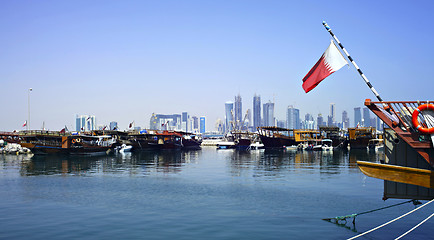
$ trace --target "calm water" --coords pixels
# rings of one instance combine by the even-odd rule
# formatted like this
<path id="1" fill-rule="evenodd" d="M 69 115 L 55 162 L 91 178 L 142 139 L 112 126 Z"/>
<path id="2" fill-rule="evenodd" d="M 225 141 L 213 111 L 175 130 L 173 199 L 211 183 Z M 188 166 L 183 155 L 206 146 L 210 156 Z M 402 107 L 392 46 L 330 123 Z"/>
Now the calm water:
<path id="1" fill-rule="evenodd" d="M 405 201 L 392 199 L 383 202 L 383 181 L 367 177 L 354 165 L 356 160 L 379 161 L 383 154 L 370 154 L 366 151 L 336 152 L 332 154 L 324 154 L 316 152 L 302 153 L 291 151 L 263 151 L 240 152 L 233 150 L 217 150 L 211 146 L 198 151 L 175 151 L 143 152 L 130 154 L 93 157 L 89 156 L 22 156 L 0 155 L 0 239 L 344 239 L 370 229 L 414 209 L 411 203 L 357 217 L 356 224 L 337 225 L 320 219 L 361 212 Z M 429 205 L 422 210 L 359 239 L 394 239 L 434 212 L 434 206 Z M 408 239 L 426 239 L 433 238 L 432 230 L 434 223 L 432 219 L 408 235 Z"/>

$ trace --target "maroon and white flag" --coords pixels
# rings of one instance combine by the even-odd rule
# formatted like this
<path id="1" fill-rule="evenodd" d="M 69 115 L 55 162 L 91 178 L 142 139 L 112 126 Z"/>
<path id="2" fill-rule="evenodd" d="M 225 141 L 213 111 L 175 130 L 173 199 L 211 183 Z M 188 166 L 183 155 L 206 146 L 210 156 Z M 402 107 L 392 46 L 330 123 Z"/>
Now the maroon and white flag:
<path id="1" fill-rule="evenodd" d="M 330 45 L 318 61 L 303 79 L 303 83 L 302 86 L 306 93 L 307 93 L 317 86 L 320 82 L 333 73 L 341 68 L 348 63 L 337 48 L 333 41 L 331 41 Z"/>
<path id="2" fill-rule="evenodd" d="M 27 126 L 27 119 L 22 126 L 23 127 Z"/>

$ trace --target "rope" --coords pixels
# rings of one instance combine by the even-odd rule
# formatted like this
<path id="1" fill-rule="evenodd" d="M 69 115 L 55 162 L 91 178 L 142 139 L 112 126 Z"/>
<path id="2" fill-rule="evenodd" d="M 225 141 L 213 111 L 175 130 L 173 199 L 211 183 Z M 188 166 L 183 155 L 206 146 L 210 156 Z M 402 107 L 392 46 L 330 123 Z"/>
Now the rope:
<path id="1" fill-rule="evenodd" d="M 414 227 L 402 235 L 395 239 L 396 240 L 397 240 L 403 237 L 418 227 L 428 220 L 432 217 L 434 216 L 434 213 L 432 214 L 427 218 L 425 219 Z"/>
<path id="2" fill-rule="evenodd" d="M 359 237 L 374 231 L 378 229 L 396 221 L 412 213 L 429 204 L 433 202 L 434 200 L 433 198 L 432 200 L 411 211 L 392 220 L 379 226 L 374 228 L 370 230 L 360 234 L 348 239 L 349 240 L 355 239 Z"/>
<path id="3" fill-rule="evenodd" d="M 389 208 L 407 203 L 412 202 L 413 202 L 414 205 L 420 204 L 421 203 L 416 200 L 411 200 L 407 201 L 384 207 L 359 213 L 352 214 L 344 216 L 340 216 L 332 218 L 327 218 L 322 220 L 330 221 L 333 219 L 337 220 L 335 221 L 345 220 L 348 218 L 354 218 L 355 220 L 355 217 L 361 215 L 377 211 Z"/>

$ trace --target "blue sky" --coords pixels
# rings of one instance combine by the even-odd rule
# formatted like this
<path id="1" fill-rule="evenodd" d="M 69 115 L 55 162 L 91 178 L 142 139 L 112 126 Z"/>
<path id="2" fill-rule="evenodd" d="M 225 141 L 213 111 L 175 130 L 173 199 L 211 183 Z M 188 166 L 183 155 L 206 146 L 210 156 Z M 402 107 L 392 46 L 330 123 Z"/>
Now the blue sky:
<path id="1" fill-rule="evenodd" d="M 98 124 L 103 125 L 116 120 L 123 130 L 134 120 L 137 126 L 148 127 L 152 112 L 168 114 L 186 111 L 191 115 L 207 116 L 207 130 L 213 130 L 215 119 L 224 117 L 224 102 L 232 101 L 239 92 L 243 99 L 243 112 L 252 106 L 253 94 L 260 94 L 263 103 L 275 100 L 275 116 L 284 121 L 287 106 L 292 105 L 300 109 L 303 117 L 305 113 L 329 115 L 329 103 L 336 103 L 338 122 L 344 109 L 353 121 L 353 107 L 363 106 L 364 98 L 375 98 L 353 67 L 344 67 L 323 81 L 317 88 L 306 94 L 301 87 L 302 79 L 326 49 L 331 38 L 322 25 L 323 19 L 327 22 L 384 100 L 432 100 L 432 75 L 434 48 L 434 2 L 428 1 L 238 1 L 0 1 L 0 94 L 2 101 L 0 117 L 0 130 L 22 130 L 21 126 L 27 118 L 27 103 L 28 89 L 33 88 L 31 95 L 31 128 L 40 129 L 43 123 L 51 130 L 60 130 L 65 125 L 75 130 L 75 114 L 91 114 L 97 117 Z"/>

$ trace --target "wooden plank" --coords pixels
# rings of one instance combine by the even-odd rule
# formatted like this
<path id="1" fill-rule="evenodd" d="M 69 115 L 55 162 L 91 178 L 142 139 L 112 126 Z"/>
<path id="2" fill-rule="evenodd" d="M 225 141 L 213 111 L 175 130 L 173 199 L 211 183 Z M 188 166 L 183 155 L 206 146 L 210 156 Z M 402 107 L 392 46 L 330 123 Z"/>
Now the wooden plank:
<path id="1" fill-rule="evenodd" d="M 434 172 L 429 170 L 398 166 L 386 164 L 382 164 L 363 161 L 357 161 L 359 168 L 365 175 L 376 178 L 391 181 L 409 184 L 430 188 L 434 188 Z"/>

